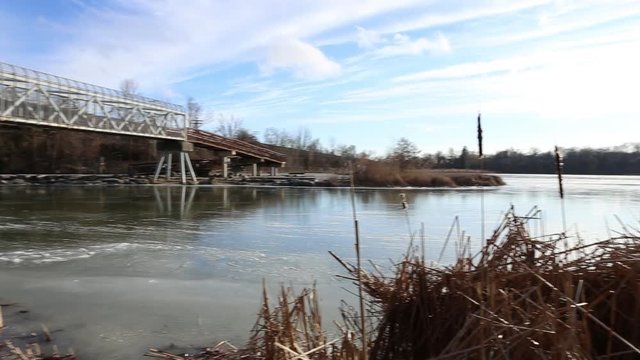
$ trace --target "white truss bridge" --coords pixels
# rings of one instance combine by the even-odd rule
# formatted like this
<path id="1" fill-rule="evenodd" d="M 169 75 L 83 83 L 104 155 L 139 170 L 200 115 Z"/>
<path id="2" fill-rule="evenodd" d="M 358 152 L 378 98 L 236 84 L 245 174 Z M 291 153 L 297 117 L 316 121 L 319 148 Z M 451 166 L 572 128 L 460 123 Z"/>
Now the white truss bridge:
<path id="1" fill-rule="evenodd" d="M 186 115 L 183 107 L 144 97 L 59 77 L 13 65 L 0 62 L 0 121 L 110 133 L 166 139 L 186 140 Z"/>
<path id="2" fill-rule="evenodd" d="M 281 166 L 285 163 L 286 159 L 284 155 L 263 147 L 237 140 L 227 138 L 208 132 L 189 128 L 187 117 L 183 107 L 137 95 L 76 81 L 21 67 L 0 62 L 0 122 L 61 128 L 140 137 L 182 142 L 179 148 L 165 142 L 163 152 L 156 173 L 156 180 L 164 163 L 168 179 L 171 175 L 171 152 L 177 152 L 180 156 L 182 184 L 186 182 L 185 164 L 191 171 L 193 180 L 197 181 L 192 170 L 188 153 L 194 146 L 226 151 L 234 157 L 238 155 L 254 159 L 259 162 Z M 231 157 L 225 157 L 224 170 L 228 165 Z"/>

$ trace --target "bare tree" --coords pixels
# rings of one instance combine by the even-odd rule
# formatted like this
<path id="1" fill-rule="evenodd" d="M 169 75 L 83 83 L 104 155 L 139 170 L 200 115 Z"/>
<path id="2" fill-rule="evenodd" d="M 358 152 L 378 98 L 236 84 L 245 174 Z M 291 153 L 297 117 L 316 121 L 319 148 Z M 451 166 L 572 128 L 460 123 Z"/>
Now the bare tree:
<path id="1" fill-rule="evenodd" d="M 280 146 L 291 147 L 295 147 L 295 141 L 292 136 L 291 136 L 283 129 L 271 128 L 267 128 L 264 133 L 264 143 Z"/>
<path id="2" fill-rule="evenodd" d="M 237 118 L 232 115 L 228 116 L 223 116 L 225 115 L 221 114 L 215 118 L 216 124 L 214 131 L 220 135 L 231 138 L 237 138 L 242 130 L 244 130 L 242 123 L 243 123 L 242 119 Z"/>
<path id="3" fill-rule="evenodd" d="M 201 119 L 202 111 L 201 105 L 192 97 L 189 97 L 187 101 L 187 119 L 190 127 L 198 129 L 202 126 L 203 122 L 202 117 Z"/>
<path id="4" fill-rule="evenodd" d="M 138 84 L 135 80 L 131 79 L 124 79 L 120 84 L 120 89 L 125 96 L 132 96 L 137 94 L 138 88 Z"/>
<path id="5" fill-rule="evenodd" d="M 304 150 L 308 149 L 311 144 L 312 144 L 313 140 L 310 130 L 307 128 L 300 128 L 296 137 L 296 148 Z"/>
<path id="6" fill-rule="evenodd" d="M 297 133 L 291 134 L 284 129 L 266 128 L 264 135 L 264 142 L 270 144 L 302 150 L 317 151 L 321 151 L 322 147 L 319 139 L 314 139 L 311 134 L 311 131 L 307 128 L 300 128 Z"/>
<path id="7" fill-rule="evenodd" d="M 386 157 L 390 160 L 398 164 L 401 169 L 405 169 L 415 165 L 416 161 L 420 155 L 420 151 L 417 146 L 406 138 L 402 137 L 397 142 L 391 153 Z"/>

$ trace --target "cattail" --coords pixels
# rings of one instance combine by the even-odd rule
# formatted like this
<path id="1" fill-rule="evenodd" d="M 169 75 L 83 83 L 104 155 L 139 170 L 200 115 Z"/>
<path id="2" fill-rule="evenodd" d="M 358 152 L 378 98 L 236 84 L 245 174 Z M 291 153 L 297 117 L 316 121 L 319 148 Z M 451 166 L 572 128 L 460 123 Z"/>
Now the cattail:
<path id="1" fill-rule="evenodd" d="M 555 159 L 557 175 L 558 175 L 559 191 L 560 196 L 563 200 L 564 197 L 563 184 L 563 179 L 562 175 L 563 167 L 564 164 L 562 156 L 561 156 L 559 151 L 558 146 L 555 146 Z"/>
<path id="2" fill-rule="evenodd" d="M 481 124 L 481 115 L 479 112 L 477 119 L 477 131 L 478 145 L 479 157 L 482 158 L 483 156 L 483 132 Z"/>

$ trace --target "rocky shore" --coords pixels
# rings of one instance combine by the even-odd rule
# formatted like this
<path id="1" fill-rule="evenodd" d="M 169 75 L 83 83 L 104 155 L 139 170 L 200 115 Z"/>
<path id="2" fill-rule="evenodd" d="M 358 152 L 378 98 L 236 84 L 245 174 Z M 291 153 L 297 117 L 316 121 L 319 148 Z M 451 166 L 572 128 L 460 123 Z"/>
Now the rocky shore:
<path id="1" fill-rule="evenodd" d="M 52 185 L 57 184 L 80 185 L 112 185 L 135 184 L 148 184 L 152 183 L 152 178 L 148 176 L 136 176 L 105 174 L 5 174 L 0 176 L 0 185 Z"/>
<path id="2" fill-rule="evenodd" d="M 356 187 L 454 187 L 477 186 L 499 186 L 505 184 L 499 176 L 477 172 L 436 172 L 430 171 L 416 174 L 412 173 L 384 177 L 359 174 L 356 175 Z M 77 185 L 96 186 L 113 185 L 143 185 L 154 184 L 153 175 L 101 174 L 0 174 L 0 185 Z M 248 176 L 240 174 L 228 178 L 216 177 L 204 177 L 198 178 L 197 185 L 223 184 L 239 185 L 291 186 L 312 187 L 347 187 L 351 185 L 350 175 L 330 173 L 290 173 L 273 176 Z M 157 183 L 178 183 L 177 178 L 167 182 L 162 176 Z M 193 181 L 188 181 L 189 185 L 194 185 Z"/>

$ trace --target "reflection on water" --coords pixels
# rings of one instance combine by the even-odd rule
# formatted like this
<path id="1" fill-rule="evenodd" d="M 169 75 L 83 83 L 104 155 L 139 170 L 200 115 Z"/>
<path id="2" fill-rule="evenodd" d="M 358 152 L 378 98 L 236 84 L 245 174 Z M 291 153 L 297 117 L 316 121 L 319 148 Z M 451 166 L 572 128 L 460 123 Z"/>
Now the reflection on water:
<path id="1" fill-rule="evenodd" d="M 303 286 L 318 281 L 327 323 L 335 318 L 339 299 L 350 296 L 339 287 L 351 286 L 333 277 L 342 271 L 326 253 L 330 249 L 348 260 L 353 257 L 353 235 L 350 193 L 348 189 L 200 186 L 55 187 L 0 187 L 0 302 L 19 302 L 33 310 L 34 322 L 46 322 L 51 328 L 64 330 L 58 334 L 88 358 L 136 359 L 147 347 L 171 343 L 205 345 L 218 338 L 242 342 L 254 320 L 263 277 L 274 287 L 281 283 Z M 459 217 L 461 229 L 472 238 L 472 248 L 478 249 L 480 228 L 480 197 L 484 193 L 487 234 L 511 204 L 523 214 L 537 204 L 543 211 L 542 219 L 531 224 L 533 233 L 560 231 L 560 207 L 553 176 L 505 176 L 509 186 L 493 189 L 401 189 L 357 189 L 356 206 L 360 223 L 364 257 L 385 265 L 401 256 L 409 241 L 409 232 L 416 232 L 424 223 L 427 258 L 436 261 L 443 248 L 443 242 L 455 216 Z M 566 206 L 568 223 L 588 240 L 606 236 L 605 220 L 617 215 L 630 224 L 638 221 L 640 177 L 572 177 L 566 179 Z M 455 243 L 443 251 L 443 261 L 450 261 L 456 252 Z M 410 206 L 408 212 L 402 211 L 400 193 L 406 193 Z"/>

